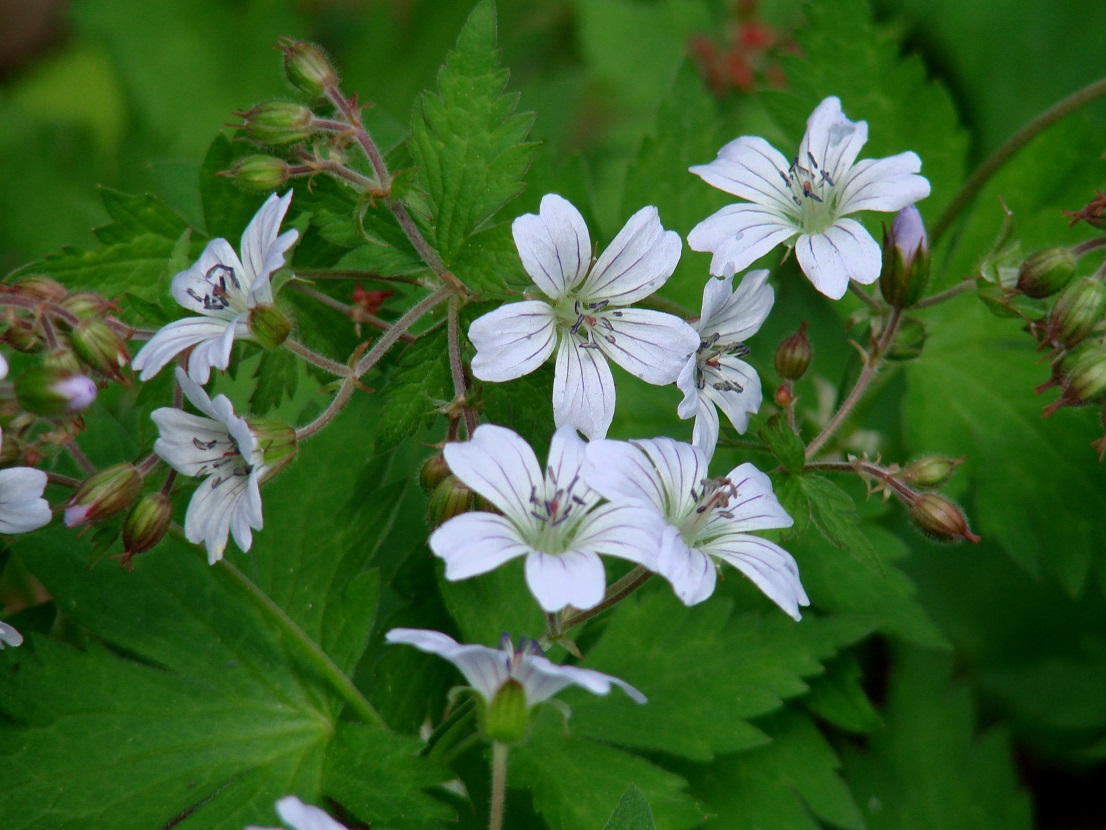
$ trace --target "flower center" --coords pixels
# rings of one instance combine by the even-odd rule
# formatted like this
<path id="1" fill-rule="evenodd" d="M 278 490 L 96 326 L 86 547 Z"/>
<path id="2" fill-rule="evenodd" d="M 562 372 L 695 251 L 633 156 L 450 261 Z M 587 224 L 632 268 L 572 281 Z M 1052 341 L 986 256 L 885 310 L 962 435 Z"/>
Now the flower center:
<path id="1" fill-rule="evenodd" d="M 693 547 L 702 541 L 702 531 L 716 514 L 731 520 L 734 515 L 728 511 L 729 502 L 738 497 L 739 491 L 729 478 L 723 477 L 715 479 L 702 479 L 698 490 L 692 489 L 690 494 L 697 505 L 683 520 L 678 527 L 684 540 Z"/>
<path id="2" fill-rule="evenodd" d="M 217 438 L 205 441 L 193 436 L 192 442 L 195 448 L 206 455 L 195 477 L 216 476 L 212 487 L 217 487 L 225 481 L 235 476 L 244 477 L 249 475 L 253 468 L 246 461 L 234 439 L 229 434 L 224 438 Z"/>
<path id="3" fill-rule="evenodd" d="M 786 171 L 778 171 L 790 193 L 791 199 L 797 209 L 793 213 L 793 217 L 798 225 L 807 233 L 822 233 L 833 224 L 835 206 L 834 189 L 836 183 L 828 172 L 820 167 L 812 153 L 807 152 L 807 158 L 801 162 L 798 155 Z"/>
<path id="4" fill-rule="evenodd" d="M 612 344 L 616 343 L 615 330 L 609 317 L 621 318 L 623 311 L 616 309 L 608 309 L 609 300 L 591 302 L 566 296 L 558 305 L 558 317 L 562 330 L 575 339 L 579 348 L 601 349 L 600 338 L 608 343 Z"/>
<path id="5" fill-rule="evenodd" d="M 198 292 L 192 288 L 188 288 L 187 292 L 193 299 L 202 304 L 204 310 L 218 312 L 231 307 L 233 311 L 243 312 L 247 310 L 241 299 L 243 295 L 243 289 L 233 267 L 218 263 L 206 272 L 203 282 L 202 293 Z"/>
<path id="6" fill-rule="evenodd" d="M 716 332 L 701 342 L 696 354 L 695 377 L 696 388 L 701 391 L 706 387 L 711 369 L 719 378 L 711 382 L 712 388 L 724 392 L 728 391 L 743 392 L 743 387 L 736 383 L 721 377 L 719 373 L 719 360 L 724 355 L 731 355 L 737 357 L 743 357 L 749 354 L 751 350 L 745 343 L 739 341 L 731 343 L 719 343 L 720 334 Z"/>
<path id="7" fill-rule="evenodd" d="M 587 504 L 581 496 L 574 492 L 576 488 L 585 489 L 578 472 L 564 488 L 556 481 L 556 473 L 549 469 L 543 493 L 539 493 L 537 484 L 533 487 L 530 497 L 530 515 L 538 521 L 537 529 L 528 540 L 535 550 L 550 554 L 562 554 L 569 547 L 568 543 L 572 538 L 579 519 L 586 512 Z"/>

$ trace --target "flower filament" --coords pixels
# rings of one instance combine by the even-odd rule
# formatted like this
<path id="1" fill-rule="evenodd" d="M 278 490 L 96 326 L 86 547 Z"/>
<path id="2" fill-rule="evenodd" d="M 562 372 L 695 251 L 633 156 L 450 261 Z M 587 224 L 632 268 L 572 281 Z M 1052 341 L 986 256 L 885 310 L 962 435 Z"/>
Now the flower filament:
<path id="1" fill-rule="evenodd" d="M 798 210 L 794 215 L 795 220 L 807 233 L 823 233 L 832 223 L 834 211 L 833 191 L 835 186 L 835 181 L 829 173 L 819 166 L 813 154 L 808 151 L 806 159 L 802 163 L 797 155 L 786 171 L 777 170 Z"/>
<path id="2" fill-rule="evenodd" d="M 233 438 L 229 434 L 224 438 L 217 438 L 205 441 L 193 436 L 192 444 L 199 452 L 212 453 L 210 457 L 202 459 L 201 465 L 195 474 L 196 478 L 212 475 L 216 476 L 212 486 L 217 487 L 226 480 L 232 477 L 244 477 L 249 475 L 253 468 L 245 459 Z"/>
<path id="3" fill-rule="evenodd" d="M 730 502 L 739 496 L 739 490 L 727 476 L 715 479 L 705 478 L 701 480 L 699 489 L 691 488 L 690 495 L 695 505 L 679 525 L 680 534 L 688 544 L 693 546 L 702 541 L 701 536 L 703 530 L 715 515 L 728 519 L 734 519 L 733 513 L 728 510 Z"/>
<path id="4" fill-rule="evenodd" d="M 586 511 L 587 502 L 573 490 L 579 485 L 583 486 L 578 472 L 566 487 L 559 487 L 554 470 L 548 470 L 547 480 L 540 494 L 538 485 L 532 485 L 530 500 L 530 516 L 537 520 L 538 525 L 530 541 L 535 549 L 550 554 L 564 553 L 568 546 L 566 542 L 571 539 L 576 521 Z M 553 494 L 547 495 L 551 489 Z"/>
<path id="5" fill-rule="evenodd" d="M 695 375 L 695 385 L 698 390 L 703 390 L 707 385 L 708 368 L 720 377 L 720 358 L 724 355 L 743 357 L 749 354 L 751 350 L 745 343 L 739 341 L 731 343 L 718 344 L 721 335 L 717 331 L 701 342 L 696 354 Z M 711 382 L 712 387 L 719 391 L 744 392 L 743 387 L 735 382 L 722 378 Z"/>
<path id="6" fill-rule="evenodd" d="M 192 287 L 186 289 L 189 296 L 203 305 L 205 311 L 221 311 L 232 305 L 232 295 L 228 291 L 228 281 L 237 294 L 241 293 L 242 287 L 233 267 L 218 263 L 206 272 L 203 282 L 209 288 L 199 295 Z"/>

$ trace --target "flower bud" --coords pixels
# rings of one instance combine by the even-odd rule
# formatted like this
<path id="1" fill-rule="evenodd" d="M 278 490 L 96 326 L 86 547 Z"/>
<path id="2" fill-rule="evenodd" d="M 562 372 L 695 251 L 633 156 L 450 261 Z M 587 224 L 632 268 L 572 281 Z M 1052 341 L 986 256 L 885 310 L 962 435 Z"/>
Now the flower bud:
<path id="1" fill-rule="evenodd" d="M 472 509 L 474 501 L 474 492 L 454 476 L 450 475 L 439 483 L 430 496 L 427 508 L 427 520 L 431 528 L 435 528 L 452 518 L 462 514 Z"/>
<path id="2" fill-rule="evenodd" d="M 23 461 L 23 449 L 20 441 L 16 438 L 6 434 L 0 442 L 0 468 L 6 468 L 12 466 L 21 465 Z"/>
<path id="3" fill-rule="evenodd" d="M 80 411 L 90 405 L 96 398 L 97 389 L 93 381 L 83 374 L 74 374 L 67 370 L 44 365 L 29 369 L 15 380 L 14 387 L 19 406 L 24 410 L 34 414 L 48 416 L 62 416 Z"/>
<path id="4" fill-rule="evenodd" d="M 106 324 L 96 319 L 81 319 L 69 335 L 74 351 L 83 361 L 97 371 L 118 381 L 123 379 L 121 369 L 130 363 L 130 355 L 122 338 Z"/>
<path id="5" fill-rule="evenodd" d="M 263 458 L 263 463 L 267 469 L 264 480 L 268 480 L 290 462 L 296 455 L 298 448 L 295 429 L 286 423 L 273 419 L 263 419 L 247 418 L 246 423 L 257 442 Z"/>
<path id="6" fill-rule="evenodd" d="M 938 487 L 944 484 L 948 480 L 955 468 L 963 462 L 964 458 L 954 459 L 936 455 L 922 457 L 912 462 L 903 470 L 899 477 L 906 484 L 925 489 Z"/>
<path id="7" fill-rule="evenodd" d="M 129 463 L 121 463 L 105 469 L 89 477 L 77 489 L 64 513 L 64 520 L 67 527 L 73 527 L 82 524 L 99 522 L 130 506 L 141 490 L 142 476 L 137 467 Z"/>
<path id="8" fill-rule="evenodd" d="M 272 101 L 257 105 L 252 109 L 235 114 L 245 120 L 240 127 L 249 139 L 267 145 L 279 145 L 294 144 L 308 139 L 315 134 L 314 121 L 314 114 L 311 109 L 301 104 L 278 101 Z"/>
<path id="9" fill-rule="evenodd" d="M 44 343 L 43 337 L 34 326 L 17 319 L 9 319 L 6 329 L 0 337 L 0 341 L 21 352 L 32 352 L 38 350 Z"/>
<path id="10" fill-rule="evenodd" d="M 1074 276 L 1077 258 L 1070 248 L 1060 247 L 1038 251 L 1028 257 L 1020 266 L 1016 286 L 1018 291 L 1034 299 L 1040 299 L 1050 296 L 1063 288 Z"/>
<path id="11" fill-rule="evenodd" d="M 22 279 L 15 283 L 14 288 L 19 292 L 38 299 L 54 302 L 60 302 L 68 296 L 68 291 L 61 283 L 54 279 L 43 275 L 34 275 Z"/>
<path id="12" fill-rule="evenodd" d="M 263 304 L 249 309 L 248 324 L 251 332 L 261 345 L 267 349 L 276 348 L 286 340 L 291 331 L 292 321 L 282 310 L 273 305 Z"/>
<path id="13" fill-rule="evenodd" d="M 921 298 L 927 285 L 930 271 L 930 257 L 924 224 L 916 206 L 909 205 L 898 212 L 889 231 L 885 232 L 883 243 L 883 264 L 879 282 L 883 298 L 894 307 L 903 308 L 913 305 Z"/>
<path id="14" fill-rule="evenodd" d="M 1071 282 L 1060 294 L 1046 319 L 1044 335 L 1048 344 L 1060 348 L 1070 349 L 1081 341 L 1101 319 L 1106 306 L 1106 286 L 1099 279 L 1092 277 L 1082 277 Z"/>
<path id="15" fill-rule="evenodd" d="M 1106 345 L 1100 342 L 1082 344 L 1061 359 L 1055 371 L 1062 388 L 1061 398 L 1044 408 L 1043 417 L 1048 417 L 1063 406 L 1077 406 L 1094 402 L 1106 394 Z"/>
<path id="16" fill-rule="evenodd" d="M 483 730 L 486 736 L 493 741 L 509 745 L 521 741 L 527 734 L 530 721 L 530 712 L 524 688 L 521 683 L 513 678 L 509 678 L 497 691 L 492 701 L 488 702 L 484 711 Z"/>
<path id="17" fill-rule="evenodd" d="M 59 303 L 60 307 L 79 318 L 92 318 L 101 319 L 107 310 L 111 309 L 118 310 L 114 304 L 97 294 L 90 292 L 78 292 L 69 295 Z"/>
<path id="18" fill-rule="evenodd" d="M 282 187 L 288 180 L 291 174 L 291 168 L 286 161 L 275 156 L 261 155 L 250 155 L 239 159 L 225 175 L 251 189 L 262 191 L 271 191 Z"/>
<path id="19" fill-rule="evenodd" d="M 432 493 L 441 482 L 450 475 L 450 469 L 441 452 L 426 460 L 420 469 L 419 478 L 421 487 L 428 494 Z"/>
<path id="20" fill-rule="evenodd" d="M 811 345 L 805 333 L 807 324 L 802 322 L 797 332 L 791 335 L 781 342 L 775 353 L 775 366 L 778 374 L 786 380 L 797 381 L 803 376 L 809 367 L 812 357 Z"/>
<path id="21" fill-rule="evenodd" d="M 915 525 L 927 535 L 939 542 L 954 542 L 964 538 L 976 544 L 981 538 L 972 533 L 961 510 L 953 503 L 937 493 L 925 492 L 918 495 L 909 508 L 909 514 Z"/>
<path id="22" fill-rule="evenodd" d="M 990 283 L 980 279 L 977 283 L 976 295 L 985 306 L 994 316 L 1002 318 L 1018 318 L 1022 316 L 1020 312 L 1011 305 L 1011 292 L 994 283 Z"/>
<path id="23" fill-rule="evenodd" d="M 288 79 L 295 87 L 313 97 L 321 97 L 325 95 L 326 90 L 336 88 L 338 83 L 337 73 L 323 50 L 315 44 L 297 41 L 286 37 L 280 42 L 279 47 L 283 53 L 285 74 Z"/>
<path id="24" fill-rule="evenodd" d="M 927 338 L 927 334 L 924 324 L 916 318 L 907 317 L 903 318 L 892 342 L 885 355 L 889 360 L 900 361 L 906 361 L 918 357 L 922 352 Z"/>
<path id="25" fill-rule="evenodd" d="M 134 506 L 125 519 L 122 532 L 123 542 L 128 560 L 130 556 L 148 551 L 160 542 L 167 532 L 172 516 L 172 505 L 168 497 L 160 491 L 144 495 Z"/>

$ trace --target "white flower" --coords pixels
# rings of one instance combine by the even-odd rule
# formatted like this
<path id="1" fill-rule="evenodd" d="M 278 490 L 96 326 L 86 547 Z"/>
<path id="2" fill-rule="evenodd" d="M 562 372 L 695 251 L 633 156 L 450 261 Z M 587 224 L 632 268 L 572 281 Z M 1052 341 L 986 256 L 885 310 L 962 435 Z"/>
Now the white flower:
<path id="1" fill-rule="evenodd" d="M 708 460 L 713 454 L 718 441 L 719 421 L 716 406 L 723 411 L 738 432 L 745 433 L 750 414 L 759 411 L 762 398 L 761 382 L 754 368 L 739 358 L 750 351 L 744 341 L 759 330 L 774 304 L 774 290 L 767 282 L 768 270 L 756 270 L 745 275 L 736 291 L 731 291 L 734 274 L 730 273 L 720 280 L 709 279 L 704 290 L 702 312 L 696 327 L 700 338 L 699 350 L 686 364 L 676 383 L 685 396 L 676 411 L 681 419 L 695 418 L 692 443 L 702 450 Z"/>
<path id="2" fill-rule="evenodd" d="M 345 826 L 336 821 L 319 808 L 304 803 L 295 796 L 287 796 L 276 802 L 276 809 L 282 821 L 295 830 L 348 830 Z M 244 830 L 281 830 L 278 828 L 263 828 L 251 825 Z"/>
<path id="3" fill-rule="evenodd" d="M 154 452 L 184 476 L 205 477 L 193 495 L 186 514 L 185 534 L 190 542 L 206 544 L 210 564 L 221 559 L 230 533 L 243 551 L 248 551 L 252 543 L 252 529 L 262 530 L 263 523 L 259 485 L 267 470 L 259 443 L 245 420 L 235 414 L 231 402 L 222 394 L 212 399 L 178 367 L 176 371 L 177 379 L 189 401 L 208 417 L 202 417 L 167 407 L 156 410 L 151 415 L 160 432 L 154 446 Z"/>
<path id="4" fill-rule="evenodd" d="M 490 502 L 503 513 L 469 512 L 453 518 L 434 531 L 428 542 L 434 553 L 446 562 L 446 579 L 459 580 L 488 572 L 510 560 L 525 555 L 526 582 L 543 609 L 550 613 L 571 605 L 582 610 L 593 607 L 602 600 L 606 585 L 604 569 L 599 554 L 613 556 L 651 567 L 655 538 L 662 526 L 649 510 L 632 504 L 599 504 L 600 496 L 585 485 L 581 477 L 585 446 L 573 427 L 562 427 L 554 434 L 544 475 L 530 446 L 512 430 L 486 423 L 478 427 L 469 442 L 446 444 L 444 456 L 455 476 Z"/>
<path id="5" fill-rule="evenodd" d="M 918 173 L 922 163 L 913 151 L 881 159 L 854 162 L 868 135 L 867 122 L 852 122 L 843 115 L 838 97 L 824 99 L 810 117 L 797 155 L 791 163 L 761 137 L 739 137 L 722 148 L 715 161 L 689 169 L 709 184 L 750 202 L 725 207 L 695 227 L 687 237 L 690 248 L 714 253 L 710 271 L 719 276 L 727 265 L 739 272 L 780 243 L 793 246 L 801 268 L 819 291 L 836 300 L 846 292 L 850 278 L 867 285 L 878 279 L 881 268 L 881 248 L 859 222 L 843 217 L 862 210 L 894 212 L 929 195 L 930 183 Z"/>
<path id="6" fill-rule="evenodd" d="M 250 337 L 249 314 L 253 308 L 273 304 L 270 276 L 284 265 L 284 255 L 299 235 L 295 229 L 278 235 L 279 228 L 293 195 L 290 190 L 281 198 L 271 195 L 250 222 L 241 239 L 241 261 L 226 239 L 218 238 L 208 243 L 196 264 L 173 277 L 170 291 L 180 305 L 201 315 L 174 321 L 157 332 L 140 350 L 132 364 L 143 382 L 149 380 L 179 353 L 194 346 L 188 361 L 188 373 L 197 382 L 206 384 L 212 368 L 226 369 L 235 337 Z"/>
<path id="7" fill-rule="evenodd" d="M 545 297 L 506 305 L 475 320 L 468 333 L 478 352 L 471 363 L 474 376 L 485 381 L 507 381 L 536 371 L 556 350 L 553 401 L 555 424 L 575 426 L 589 438 L 604 437 L 613 417 L 616 391 L 607 358 L 648 383 L 662 385 L 674 382 L 698 341 L 691 327 L 671 314 L 627 307 L 654 293 L 672 274 L 682 253 L 679 234 L 662 229 L 656 207 L 646 207 L 634 214 L 597 261 L 593 261 L 590 235 L 579 211 L 562 197 L 551 193 L 543 198 L 539 215 L 527 214 L 514 220 L 512 231 L 524 268 Z"/>
<path id="8" fill-rule="evenodd" d="M 32 531 L 48 524 L 52 516 L 49 503 L 42 497 L 48 480 L 46 474 L 39 470 L 27 467 L 14 467 L 0 470 L 0 534 L 12 534 Z M 0 443 L 2 443 L 2 432 L 0 432 Z"/>
<path id="9" fill-rule="evenodd" d="M 23 637 L 15 628 L 8 624 L 0 621 L 0 651 L 6 646 L 19 647 L 23 642 Z"/>
<path id="10" fill-rule="evenodd" d="M 666 438 L 628 442 L 601 440 L 587 445 L 587 482 L 611 501 L 649 504 L 667 523 L 657 543 L 659 548 L 656 571 L 670 581 L 678 597 L 688 606 L 703 601 L 714 592 L 718 562 L 726 562 L 738 569 L 789 615 L 799 620 L 799 606 L 809 604 L 794 559 L 781 547 L 748 531 L 789 527 L 794 523 L 774 496 L 769 478 L 750 464 L 742 464 L 720 479 L 707 479 L 707 458 L 701 449 Z"/>
<path id="11" fill-rule="evenodd" d="M 425 652 L 440 656 L 454 664 L 463 674 L 473 689 L 489 704 L 509 679 L 516 681 L 524 690 L 527 707 L 531 708 L 555 695 L 567 686 L 577 685 L 596 695 L 606 695 L 614 685 L 620 688 L 637 703 L 642 704 L 647 700 L 636 688 L 618 678 L 590 669 L 555 664 L 544 656 L 534 640 L 521 639 L 517 648 L 513 646 L 508 635 L 504 634 L 498 650 L 479 645 L 460 644 L 445 634 L 433 630 L 398 628 L 387 632 L 386 642 L 411 645 Z"/>

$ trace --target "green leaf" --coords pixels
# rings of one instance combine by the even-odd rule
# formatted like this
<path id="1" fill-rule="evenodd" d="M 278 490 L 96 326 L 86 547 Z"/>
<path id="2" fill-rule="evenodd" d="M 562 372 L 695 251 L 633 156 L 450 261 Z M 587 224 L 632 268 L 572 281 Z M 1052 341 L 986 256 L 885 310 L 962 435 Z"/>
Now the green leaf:
<path id="1" fill-rule="evenodd" d="M 655 830 L 656 826 L 649 805 L 641 791 L 635 785 L 630 785 L 626 790 L 613 813 L 605 826 L 603 830 Z"/>
<path id="2" fill-rule="evenodd" d="M 788 425 L 780 415 L 775 415 L 768 420 L 758 433 L 786 469 L 794 474 L 800 474 L 805 465 L 805 446 L 800 438 Z"/>
<path id="3" fill-rule="evenodd" d="M 101 188 L 100 192 L 105 208 L 114 221 L 108 225 L 98 228 L 94 232 L 99 240 L 105 244 L 124 242 L 142 233 L 152 233 L 174 240 L 180 237 L 189 227 L 188 222 L 177 213 L 162 203 L 157 197 L 148 194 L 140 196 L 125 193 L 108 188 Z"/>
<path id="4" fill-rule="evenodd" d="M 249 398 L 249 411 L 256 416 L 264 415 L 279 405 L 285 397 L 294 398 L 297 390 L 301 372 L 301 362 L 289 351 L 280 348 L 263 351 L 253 375 L 256 384 Z"/>
<path id="5" fill-rule="evenodd" d="M 446 329 L 443 325 L 435 331 L 425 333 L 401 354 L 397 366 L 388 381 L 387 405 L 381 415 L 375 442 L 376 451 L 381 452 L 397 446 L 416 431 L 452 398 Z"/>
<path id="6" fill-rule="evenodd" d="M 844 652 L 827 663 L 825 673 L 811 684 L 811 691 L 803 700 L 804 705 L 818 717 L 846 731 L 862 733 L 869 732 L 880 727 L 882 723 L 863 688 L 861 667 L 853 653 Z"/>
<path id="7" fill-rule="evenodd" d="M 530 113 L 515 113 L 517 94 L 504 94 L 508 73 L 500 68 L 496 43 L 496 15 L 494 2 L 483 0 L 473 11 L 438 76 L 438 94 L 424 93 L 415 108 L 409 145 L 418 173 L 417 181 L 426 194 L 431 218 L 427 228 L 432 244 L 447 265 L 451 264 L 470 236 L 488 223 L 500 207 L 522 190 L 522 180 L 536 145 L 525 142 L 533 117 Z"/>
<path id="8" fill-rule="evenodd" d="M 218 174 L 230 169 L 238 158 L 256 153 L 256 149 L 244 143 L 234 144 L 223 134 L 218 134 L 211 143 L 200 170 L 199 187 L 207 231 L 212 238 L 223 238 L 229 240 L 236 249 L 239 238 L 265 199 L 265 195 L 247 189 L 227 177 Z"/>
<path id="9" fill-rule="evenodd" d="M 849 553 L 857 559 L 875 569 L 880 569 L 880 562 L 871 543 L 861 528 L 855 504 L 847 493 L 827 478 L 818 475 L 806 474 L 798 477 L 800 487 L 809 504 L 810 514 L 816 527 L 827 540 L 836 547 Z"/>

